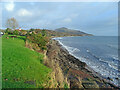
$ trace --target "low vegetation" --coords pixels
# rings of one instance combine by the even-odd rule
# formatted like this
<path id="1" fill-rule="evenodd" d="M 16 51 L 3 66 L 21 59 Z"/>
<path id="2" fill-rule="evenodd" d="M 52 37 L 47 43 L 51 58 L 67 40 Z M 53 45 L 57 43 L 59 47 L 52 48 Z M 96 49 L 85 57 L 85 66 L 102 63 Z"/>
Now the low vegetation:
<path id="1" fill-rule="evenodd" d="M 27 40 L 29 42 L 37 44 L 40 48 L 42 50 L 46 50 L 47 49 L 46 45 L 48 42 L 48 41 L 47 37 L 44 36 L 40 33 L 36 34 L 32 33 L 33 34 L 28 34 L 27 37 L 26 41 Z"/>
<path id="2" fill-rule="evenodd" d="M 49 79 L 48 75 L 51 71 L 51 69 L 47 67 L 42 63 L 43 59 L 43 54 L 41 54 L 35 51 L 33 51 L 25 47 L 25 41 L 24 41 L 26 37 L 24 36 L 17 36 L 17 38 L 12 38 L 13 35 L 4 35 L 2 38 L 2 64 L 2 75 L 3 83 L 2 81 L 3 88 L 41 88 L 45 86 L 44 84 L 48 84 Z"/>

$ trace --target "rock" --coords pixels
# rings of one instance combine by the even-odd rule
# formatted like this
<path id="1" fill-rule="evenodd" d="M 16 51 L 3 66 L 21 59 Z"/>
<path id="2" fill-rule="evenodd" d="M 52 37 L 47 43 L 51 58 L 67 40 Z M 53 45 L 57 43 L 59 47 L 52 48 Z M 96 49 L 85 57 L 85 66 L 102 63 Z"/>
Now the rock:
<path id="1" fill-rule="evenodd" d="M 113 81 L 113 78 L 112 80 L 109 76 L 107 79 Z"/>
<path id="2" fill-rule="evenodd" d="M 120 79 L 118 78 L 114 78 L 118 80 Z"/>
<path id="3" fill-rule="evenodd" d="M 99 88 L 99 87 L 95 81 L 86 81 L 82 83 L 83 87 L 86 88 Z"/>

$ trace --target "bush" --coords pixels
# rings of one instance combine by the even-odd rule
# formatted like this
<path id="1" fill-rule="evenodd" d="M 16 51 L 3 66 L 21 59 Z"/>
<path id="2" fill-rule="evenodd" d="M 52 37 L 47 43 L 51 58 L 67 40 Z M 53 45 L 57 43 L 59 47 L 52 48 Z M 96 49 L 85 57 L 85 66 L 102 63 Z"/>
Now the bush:
<path id="1" fill-rule="evenodd" d="M 18 30 L 14 30 L 13 33 L 15 35 L 19 35 L 19 31 Z"/>
<path id="2" fill-rule="evenodd" d="M 39 44 L 37 45 L 39 46 L 41 50 L 46 50 L 46 48 L 47 50 L 46 45 L 48 41 L 46 37 L 43 37 L 41 33 L 37 34 L 32 33 L 32 34 L 27 36 L 27 39 L 33 43 Z"/>
<path id="3" fill-rule="evenodd" d="M 27 31 L 23 30 L 22 29 L 19 33 L 19 35 L 22 35 L 23 36 L 27 34 Z"/>
<path id="4" fill-rule="evenodd" d="M 12 34 L 12 30 L 9 28 L 8 27 L 5 31 L 6 34 Z"/>
<path id="5" fill-rule="evenodd" d="M 28 31 L 31 32 L 35 30 L 32 28 Z"/>
<path id="6" fill-rule="evenodd" d="M 46 36 L 46 32 L 44 28 L 41 33 L 42 33 L 42 36 Z"/>

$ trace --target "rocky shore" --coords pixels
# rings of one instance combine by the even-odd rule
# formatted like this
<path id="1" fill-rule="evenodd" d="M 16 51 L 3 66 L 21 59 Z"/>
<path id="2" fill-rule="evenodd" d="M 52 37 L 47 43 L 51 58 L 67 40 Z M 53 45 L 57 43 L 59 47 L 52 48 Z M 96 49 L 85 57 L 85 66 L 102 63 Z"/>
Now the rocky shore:
<path id="1" fill-rule="evenodd" d="M 62 71 L 63 75 L 67 77 L 67 79 L 70 83 L 70 88 L 119 88 L 114 85 L 110 83 L 109 82 L 107 79 L 105 79 L 93 70 L 86 65 L 86 63 L 82 62 L 81 61 L 70 54 L 69 53 L 65 48 L 60 45 L 58 41 L 54 40 L 51 39 L 48 45 L 48 49 L 46 53 L 47 58 L 48 56 L 49 61 L 53 60 L 56 63 L 58 63 Z"/>

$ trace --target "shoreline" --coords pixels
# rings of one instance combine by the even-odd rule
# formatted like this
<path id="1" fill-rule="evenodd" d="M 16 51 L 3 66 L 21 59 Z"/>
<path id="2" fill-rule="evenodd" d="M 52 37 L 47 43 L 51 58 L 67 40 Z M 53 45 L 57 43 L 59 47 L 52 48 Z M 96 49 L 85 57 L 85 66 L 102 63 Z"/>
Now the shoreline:
<path id="1" fill-rule="evenodd" d="M 82 78 L 84 81 L 84 78 L 89 78 L 87 77 L 88 76 L 91 78 L 95 79 L 99 81 L 101 81 L 96 84 L 100 87 L 101 84 L 104 86 L 100 88 L 118 88 L 118 87 L 111 83 L 110 82 L 110 81 L 105 78 L 98 73 L 96 72 L 91 68 L 84 62 L 81 61 L 73 55 L 69 53 L 69 52 L 64 46 L 59 43 L 59 41 L 52 39 L 51 38 L 51 42 L 48 47 L 49 47 L 48 49 L 55 51 L 57 54 L 56 54 L 52 57 L 51 58 L 50 54 L 52 52 L 48 51 L 47 50 L 47 54 L 48 58 L 55 59 L 56 62 L 60 62 L 59 63 L 63 71 L 63 73 L 64 71 L 65 73 L 64 68 L 68 67 L 69 70 L 73 70 L 71 71 L 74 72 L 76 71 L 76 76 L 78 73 L 82 73 L 83 74 Z M 51 48 L 52 46 L 52 49 L 49 49 Z M 86 77 L 83 76 L 86 75 L 86 76 Z M 68 79 L 71 80 L 73 79 Z M 71 74 L 70 72 L 69 74 Z M 81 79 L 81 76 L 80 77 Z"/>

